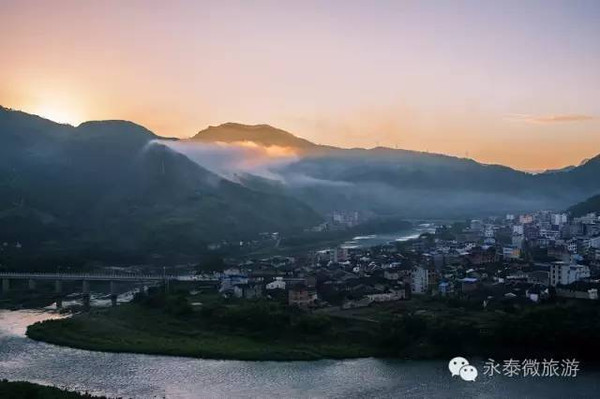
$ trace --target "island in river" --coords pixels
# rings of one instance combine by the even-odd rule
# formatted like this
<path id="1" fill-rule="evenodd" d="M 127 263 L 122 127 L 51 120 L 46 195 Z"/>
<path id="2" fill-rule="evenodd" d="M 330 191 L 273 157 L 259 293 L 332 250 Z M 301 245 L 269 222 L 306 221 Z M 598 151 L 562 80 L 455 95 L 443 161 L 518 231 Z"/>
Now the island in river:
<path id="1" fill-rule="evenodd" d="M 498 310 L 469 309 L 464 302 L 429 298 L 415 299 L 349 311 L 330 309 L 308 312 L 273 301 L 222 299 L 215 296 L 203 298 L 203 306 L 191 307 L 190 294 L 183 290 L 168 294 L 157 288 L 136 297 L 132 303 L 109 309 L 97 309 L 68 318 L 46 321 L 28 326 L 27 335 L 32 339 L 83 349 L 110 352 L 128 352 L 184 356 L 200 358 L 248 360 L 312 360 L 328 358 L 388 357 L 410 359 L 446 359 L 459 353 L 464 356 L 493 357 L 535 357 L 572 358 L 595 361 L 594 354 L 600 352 L 600 343 L 595 339 L 600 323 L 600 307 L 594 304 L 566 302 L 554 303 L 509 312 Z"/>
<path id="2" fill-rule="evenodd" d="M 200 310 L 189 310 L 180 304 L 151 305 L 134 303 L 108 309 L 97 309 L 60 320 L 50 320 L 28 326 L 27 336 L 40 341 L 83 349 L 110 352 L 130 352 L 218 359 L 253 360 L 313 360 L 325 358 L 348 358 L 367 357 L 378 353 L 377 348 L 365 336 L 360 339 L 351 339 L 354 334 L 369 335 L 369 328 L 352 321 L 308 314 L 273 303 L 257 302 L 207 306 Z M 178 301 L 169 297 L 168 301 Z"/>

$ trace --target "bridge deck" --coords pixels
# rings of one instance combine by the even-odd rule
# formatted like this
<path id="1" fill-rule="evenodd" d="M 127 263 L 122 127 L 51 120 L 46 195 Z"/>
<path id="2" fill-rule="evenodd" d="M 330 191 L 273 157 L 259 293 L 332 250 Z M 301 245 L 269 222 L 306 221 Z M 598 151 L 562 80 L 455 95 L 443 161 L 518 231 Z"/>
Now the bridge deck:
<path id="1" fill-rule="evenodd" d="M 94 274 L 50 273 L 31 273 L 1 272 L 0 279 L 21 279 L 44 280 L 80 281 L 82 280 L 91 281 L 161 281 L 165 280 L 207 282 L 217 282 L 217 279 L 198 279 L 191 275 L 163 275 L 141 274 Z"/>

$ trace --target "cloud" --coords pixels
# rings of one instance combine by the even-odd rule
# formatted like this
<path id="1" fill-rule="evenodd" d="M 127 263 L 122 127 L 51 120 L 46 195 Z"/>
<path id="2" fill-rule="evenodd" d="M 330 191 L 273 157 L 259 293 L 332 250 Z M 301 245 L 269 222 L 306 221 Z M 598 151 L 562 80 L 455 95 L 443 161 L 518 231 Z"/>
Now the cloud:
<path id="1" fill-rule="evenodd" d="M 255 174 L 267 178 L 276 179 L 280 177 L 273 171 L 299 159 L 293 148 L 277 146 L 263 146 L 250 141 L 227 143 L 220 142 L 210 143 L 197 142 L 192 140 L 155 140 L 154 142 L 164 145 L 179 153 L 183 154 L 200 165 L 225 178 L 234 179 L 235 175 L 242 172 Z"/>
<path id="2" fill-rule="evenodd" d="M 512 121 L 519 121 L 529 123 L 543 124 L 554 123 L 560 123 L 579 122 L 593 120 L 598 118 L 594 116 L 582 114 L 565 114 L 543 115 L 517 114 L 511 114 L 506 117 Z"/>
<path id="3" fill-rule="evenodd" d="M 220 142 L 208 143 L 189 140 L 154 140 L 150 143 L 164 145 L 173 150 L 184 155 L 201 166 L 229 180 L 239 182 L 238 175 L 246 173 L 281 182 L 294 187 L 318 186 L 339 187 L 349 187 L 354 184 L 347 182 L 321 179 L 296 172 L 290 173 L 285 170 L 286 166 L 301 159 L 292 148 L 277 146 L 263 146 L 251 141 L 244 141 L 229 143 Z"/>

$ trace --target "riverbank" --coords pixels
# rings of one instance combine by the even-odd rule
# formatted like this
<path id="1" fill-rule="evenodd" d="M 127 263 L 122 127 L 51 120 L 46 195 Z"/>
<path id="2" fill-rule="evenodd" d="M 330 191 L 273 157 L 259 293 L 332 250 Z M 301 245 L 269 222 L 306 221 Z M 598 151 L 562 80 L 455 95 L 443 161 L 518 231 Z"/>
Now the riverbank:
<path id="1" fill-rule="evenodd" d="M 236 331 L 226 331 L 221 328 L 212 328 L 201 316 L 192 314 L 185 317 L 178 317 L 163 311 L 148 309 L 136 304 L 127 304 L 115 308 L 94 310 L 61 320 L 50 320 L 28 326 L 27 337 L 40 341 L 75 348 L 106 352 L 139 353 L 213 359 L 248 360 L 307 360 L 356 358 L 373 356 L 380 354 L 378 348 L 361 340 L 352 342 L 348 335 L 341 332 L 347 328 L 357 328 L 356 323 L 349 323 L 342 320 L 336 321 L 333 334 L 326 334 L 322 337 L 312 334 L 272 334 L 268 332 L 263 336 L 260 332 L 243 329 Z"/>
<path id="2" fill-rule="evenodd" d="M 452 299 L 417 298 L 357 309 L 341 310 L 330 308 L 308 313 L 272 300 L 252 301 L 206 297 L 200 307 L 191 306 L 190 294 L 184 291 L 167 295 L 161 289 L 153 289 L 150 294 L 138 296 L 132 303 L 109 309 L 97 309 L 60 320 L 50 320 L 29 325 L 26 336 L 36 340 L 69 347 L 106 352 L 139 353 L 211 359 L 250 360 L 311 360 L 373 357 L 403 359 L 446 359 L 457 355 L 485 358 L 575 358 L 589 362 L 598 361 L 594 354 L 600 351 L 597 331 L 600 326 L 600 308 L 597 304 L 577 301 L 531 305 L 515 308 L 482 309 L 469 302 Z"/>
<path id="3" fill-rule="evenodd" d="M 45 386 L 28 382 L 20 381 L 14 381 L 0 380 L 0 398 L 29 399 L 108 399 L 105 397 L 93 396 L 86 393 L 78 393 L 69 391 L 54 387 Z"/>
<path id="4" fill-rule="evenodd" d="M 282 255 L 291 256 L 330 247 L 334 247 L 342 244 L 347 241 L 359 236 L 378 234 L 386 234 L 411 235 L 421 231 L 412 223 L 396 217 L 390 217 L 385 219 L 375 219 L 347 229 L 318 232 L 305 232 L 296 235 L 285 237 L 273 248 L 263 248 L 249 253 L 245 253 L 242 257 L 260 257 Z"/>

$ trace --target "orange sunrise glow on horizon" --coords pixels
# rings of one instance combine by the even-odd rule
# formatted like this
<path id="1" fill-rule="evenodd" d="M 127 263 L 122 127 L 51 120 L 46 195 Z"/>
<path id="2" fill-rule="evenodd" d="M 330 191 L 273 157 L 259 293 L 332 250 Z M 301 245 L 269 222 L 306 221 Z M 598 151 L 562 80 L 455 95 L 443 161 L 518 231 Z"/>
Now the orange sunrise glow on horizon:
<path id="1" fill-rule="evenodd" d="M 50 2 L 27 0 L 0 3 L 0 53 L 0 105 L 75 126 L 88 120 L 124 119 L 143 125 L 160 136 L 188 138 L 208 126 L 231 122 L 272 125 L 316 143 L 350 148 L 383 146 L 447 154 L 532 171 L 576 165 L 600 151 L 600 1 L 509 1 L 497 2 L 461 1 L 245 1 L 88 1 L 60 0 Z M 279 156 L 282 150 L 273 147 L 271 156 Z"/>

